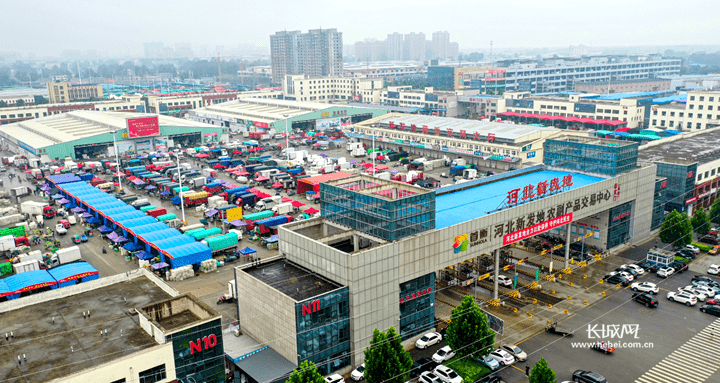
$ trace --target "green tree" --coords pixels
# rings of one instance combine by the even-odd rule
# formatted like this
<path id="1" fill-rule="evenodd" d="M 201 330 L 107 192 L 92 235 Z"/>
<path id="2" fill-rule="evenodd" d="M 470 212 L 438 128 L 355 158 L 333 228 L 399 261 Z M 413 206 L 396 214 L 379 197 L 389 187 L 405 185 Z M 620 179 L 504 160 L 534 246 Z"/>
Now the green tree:
<path id="1" fill-rule="evenodd" d="M 557 383 L 555 374 L 553 370 L 549 368 L 547 362 L 542 357 L 533 367 L 530 374 L 529 379 L 529 383 Z"/>
<path id="2" fill-rule="evenodd" d="M 674 210 L 666 216 L 660 231 L 660 238 L 664 243 L 668 243 L 677 246 L 683 246 L 691 243 L 692 239 L 692 225 L 685 213 L 681 214 Z"/>
<path id="3" fill-rule="evenodd" d="M 25 101 L 22 99 L 17 99 L 16 102 L 16 106 L 20 107 L 21 106 L 25 106 Z"/>
<path id="4" fill-rule="evenodd" d="M 694 211 L 691 219 L 691 223 L 694 230 L 697 234 L 702 235 L 706 235 L 710 230 L 710 221 L 704 207 L 700 207 Z"/>
<path id="5" fill-rule="evenodd" d="M 324 377 L 319 373 L 317 367 L 312 361 L 306 360 L 301 363 L 297 369 L 296 368 L 285 383 L 324 383 Z"/>
<path id="6" fill-rule="evenodd" d="M 405 382 L 413 363 L 411 356 L 402 346 L 401 341 L 401 337 L 392 326 L 386 334 L 377 329 L 374 330 L 373 337 L 368 348 L 364 351 L 365 361 L 365 366 L 364 377 L 368 383 L 401 383 Z"/>
<path id="7" fill-rule="evenodd" d="M 720 198 L 716 198 L 712 204 L 710 210 L 709 216 L 709 220 L 713 223 L 718 224 L 720 224 Z"/>
<path id="8" fill-rule="evenodd" d="M 494 344 L 495 332 L 488 326 L 487 317 L 485 314 L 477 305 L 472 295 L 466 295 L 463 299 L 460 305 L 452 310 L 451 321 L 446 332 L 446 338 L 447 342 L 460 358 L 467 362 L 466 356 L 476 354 L 479 356 L 486 356 L 491 352 Z"/>

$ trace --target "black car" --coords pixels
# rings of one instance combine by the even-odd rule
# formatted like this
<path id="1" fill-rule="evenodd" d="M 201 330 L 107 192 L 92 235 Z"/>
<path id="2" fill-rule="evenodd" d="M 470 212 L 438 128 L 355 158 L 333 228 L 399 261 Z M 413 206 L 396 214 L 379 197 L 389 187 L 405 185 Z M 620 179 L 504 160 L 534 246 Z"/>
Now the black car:
<path id="1" fill-rule="evenodd" d="M 639 274 L 635 269 L 631 268 L 624 268 L 626 269 L 620 268 L 616 268 L 615 271 L 620 272 L 624 272 L 628 273 L 634 277 L 632 278 L 637 278 Z"/>
<path id="2" fill-rule="evenodd" d="M 601 375 L 595 372 L 582 370 L 578 370 L 573 373 L 573 382 L 592 383 L 607 383 L 607 379 Z"/>
<path id="3" fill-rule="evenodd" d="M 685 263 L 680 261 L 675 261 L 669 266 L 675 269 L 675 273 L 683 273 L 683 272 L 688 270 L 689 265 Z"/>
<path id="4" fill-rule="evenodd" d="M 427 358 L 421 358 L 414 362 L 412 369 L 410 371 L 410 378 L 414 378 L 418 377 L 422 373 L 428 371 L 432 371 L 438 364 L 431 359 L 426 357 Z"/>
<path id="5" fill-rule="evenodd" d="M 704 236 L 699 239 L 699 242 L 706 243 L 714 245 L 716 245 L 720 244 L 720 241 L 716 235 L 711 235 L 709 234 Z"/>
<path id="6" fill-rule="evenodd" d="M 655 297 L 645 293 L 635 293 L 632 295 L 632 299 L 639 303 L 643 304 L 647 307 L 653 307 L 653 308 L 658 306 L 658 301 Z"/>
<path id="7" fill-rule="evenodd" d="M 717 283 L 717 281 L 709 277 L 701 275 L 696 275 L 692 277 L 691 281 L 705 281 L 711 283 Z"/>
<path id="8" fill-rule="evenodd" d="M 481 378 L 474 383 L 506 383 L 501 377 L 495 374 L 490 374 Z"/>
<path id="9" fill-rule="evenodd" d="M 708 313 L 716 316 L 720 316 L 720 306 L 709 304 L 705 304 L 700 307 L 700 311 L 704 313 Z"/>
<path id="10" fill-rule="evenodd" d="M 678 255 L 682 257 L 691 259 L 695 259 L 697 255 L 693 252 L 687 249 L 681 249 L 674 255 Z"/>
<path id="11" fill-rule="evenodd" d="M 606 282 L 608 283 L 615 284 L 619 284 L 624 287 L 629 286 L 630 282 L 627 278 L 619 274 L 617 274 L 606 278 Z"/>
<path id="12" fill-rule="evenodd" d="M 637 263 L 635 264 L 641 267 L 647 271 L 652 273 L 656 272 L 659 268 L 660 267 L 656 264 L 650 263 L 650 262 L 646 260 Z"/>

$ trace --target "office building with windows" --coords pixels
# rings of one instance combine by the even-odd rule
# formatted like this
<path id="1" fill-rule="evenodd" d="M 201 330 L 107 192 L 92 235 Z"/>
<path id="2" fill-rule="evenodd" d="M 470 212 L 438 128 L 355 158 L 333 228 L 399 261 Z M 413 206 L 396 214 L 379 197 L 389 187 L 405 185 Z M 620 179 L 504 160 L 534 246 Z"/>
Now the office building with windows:
<path id="1" fill-rule="evenodd" d="M 63 103 L 80 101 L 99 100 L 104 98 L 104 95 L 102 85 L 88 84 L 73 84 L 66 82 L 56 81 L 58 82 L 48 82 L 47 84 L 49 99 L 50 103 Z"/>
<path id="2" fill-rule="evenodd" d="M 304 74 L 313 77 L 324 77 L 341 76 L 343 69 L 343 46 L 342 33 L 334 29 L 323 29 L 309 30 L 306 34 L 299 31 L 282 31 L 270 36 L 272 71 L 273 82 L 279 83 L 289 74 Z"/>
<path id="3" fill-rule="evenodd" d="M 585 138 L 579 137 L 564 137 L 555 139 L 549 139 L 544 141 L 544 162 L 549 165 L 578 170 L 583 172 L 604 174 L 612 176 L 629 171 L 637 166 L 638 151 L 639 143 L 630 141 L 613 140 L 590 137 Z"/>
<path id="4" fill-rule="evenodd" d="M 698 130 L 712 128 L 720 126 L 720 90 L 704 89 L 690 90 L 687 94 L 677 98 L 677 101 L 662 105 L 653 105 L 650 117 L 650 128 L 674 130 Z"/>

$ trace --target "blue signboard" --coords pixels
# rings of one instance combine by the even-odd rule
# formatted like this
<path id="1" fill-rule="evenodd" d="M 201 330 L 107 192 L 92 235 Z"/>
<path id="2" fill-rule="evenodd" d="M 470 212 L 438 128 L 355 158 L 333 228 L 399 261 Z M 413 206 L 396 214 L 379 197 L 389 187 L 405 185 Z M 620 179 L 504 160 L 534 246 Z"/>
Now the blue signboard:
<path id="1" fill-rule="evenodd" d="M 527 155 L 527 159 L 534 158 L 536 155 L 536 151 L 531 151 L 533 152 L 528 152 Z"/>
<path id="2" fill-rule="evenodd" d="M 19 140 L 17 142 L 19 146 L 30 152 L 34 154 L 36 153 L 35 148 L 32 147 L 26 144 Z"/>

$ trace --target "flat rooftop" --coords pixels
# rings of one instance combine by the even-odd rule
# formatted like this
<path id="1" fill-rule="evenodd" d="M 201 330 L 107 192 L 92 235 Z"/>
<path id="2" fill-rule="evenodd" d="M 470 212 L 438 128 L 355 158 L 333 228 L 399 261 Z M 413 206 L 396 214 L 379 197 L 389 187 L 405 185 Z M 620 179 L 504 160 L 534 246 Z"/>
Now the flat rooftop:
<path id="1" fill-rule="evenodd" d="M 8 342 L 3 340 L 0 349 L 0 370 L 4 379 L 13 382 L 45 382 L 64 377 L 158 345 L 154 338 L 139 326 L 139 316 L 129 314 L 129 310 L 170 298 L 168 294 L 148 278 L 142 276 L 129 281 L 117 283 L 80 294 L 53 300 L 51 304 L 40 303 L 0 314 L 1 333 L 13 331 L 14 339 Z M 27 357 L 27 362 L 18 365 L 18 354 Z M 100 337 L 100 330 L 107 330 L 107 336 Z M 85 319 L 82 312 L 90 311 L 90 317 Z"/>
<path id="2" fill-rule="evenodd" d="M 269 285 L 298 302 L 338 289 L 342 286 L 307 270 L 287 260 L 277 260 L 271 262 L 243 269 L 243 271 Z"/>
<path id="3" fill-rule="evenodd" d="M 494 212 L 506 203 L 509 191 L 531 184 L 535 186 L 542 181 L 549 181 L 554 178 L 558 178 L 562 182 L 564 176 L 571 174 L 573 185 L 562 191 L 568 191 L 602 181 L 604 178 L 597 177 L 569 171 L 541 170 L 535 172 L 513 176 L 508 173 L 488 177 L 462 184 L 454 185 L 436 190 L 436 229 L 441 229 L 488 215 Z"/>
<path id="4" fill-rule="evenodd" d="M 184 294 L 179 296 L 170 298 L 159 302 L 154 302 L 149 305 L 139 308 L 138 311 L 146 317 L 162 331 L 167 335 L 183 330 L 186 327 L 197 325 L 202 322 L 220 318 L 221 317 L 216 311 L 205 304 L 199 301 L 192 294 Z"/>
<path id="5" fill-rule="evenodd" d="M 292 101 L 292 100 L 263 99 L 259 98 L 241 98 L 238 99 L 197 109 L 194 112 L 200 115 L 211 115 L 229 118 L 236 118 L 256 121 L 270 123 L 283 120 L 288 116 L 288 118 L 294 117 L 328 108 L 333 104 L 324 104 Z"/>
<path id="6" fill-rule="evenodd" d="M 715 160 L 720 159 L 720 128 L 713 128 L 691 133 L 687 133 L 659 140 L 657 144 L 640 146 L 638 153 L 638 161 L 643 162 L 655 162 L 657 161 L 679 163 L 688 163 L 697 162 L 701 164 L 707 163 Z"/>

